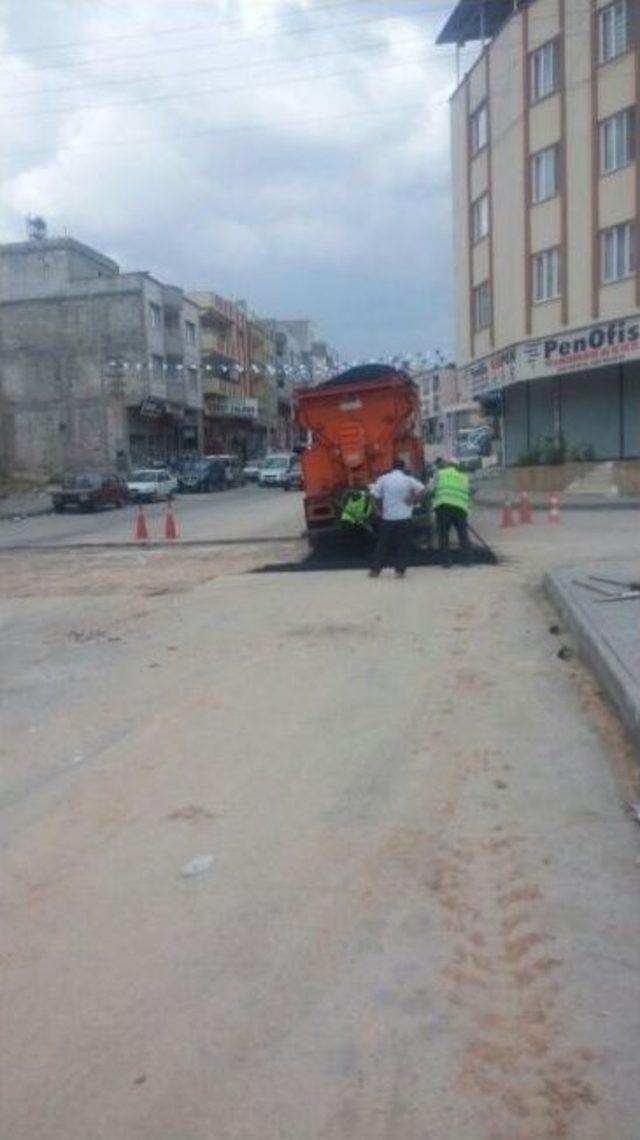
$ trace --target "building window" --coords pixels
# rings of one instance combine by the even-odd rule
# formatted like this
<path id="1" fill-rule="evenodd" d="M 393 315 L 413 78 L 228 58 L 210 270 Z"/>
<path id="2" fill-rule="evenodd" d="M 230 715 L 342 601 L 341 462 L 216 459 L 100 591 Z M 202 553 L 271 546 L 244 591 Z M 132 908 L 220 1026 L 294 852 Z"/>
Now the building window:
<path id="1" fill-rule="evenodd" d="M 628 0 L 616 0 L 598 13 L 599 35 L 599 63 L 605 63 L 626 52 L 630 46 L 630 25 Z"/>
<path id="2" fill-rule="evenodd" d="M 488 110 L 486 102 L 479 106 L 475 112 L 471 115 L 470 122 L 470 143 L 472 157 L 477 154 L 488 144 Z"/>
<path id="3" fill-rule="evenodd" d="M 633 109 L 626 109 L 612 116 L 600 124 L 600 165 L 602 174 L 608 174 L 629 164 L 635 157 L 635 113 Z"/>
<path id="4" fill-rule="evenodd" d="M 161 327 L 161 318 L 162 314 L 161 307 L 157 304 L 150 302 L 149 306 L 150 324 L 152 328 L 157 329 Z"/>
<path id="5" fill-rule="evenodd" d="M 486 237 L 489 231 L 489 201 L 488 194 L 484 193 L 482 196 L 472 203 L 471 210 L 471 229 L 472 243 L 474 244 Z"/>
<path id="6" fill-rule="evenodd" d="M 483 282 L 473 289 L 473 332 L 479 332 L 489 327 L 491 323 L 491 296 L 489 280 Z"/>
<path id="7" fill-rule="evenodd" d="M 552 40 L 542 46 L 531 54 L 531 102 L 537 102 L 555 93 L 559 86 L 559 40 Z"/>
<path id="8" fill-rule="evenodd" d="M 196 342 L 196 326 L 193 322 L 185 321 L 185 336 L 187 345 L 195 346 Z"/>
<path id="9" fill-rule="evenodd" d="M 440 378 L 438 373 L 435 373 L 432 378 L 432 392 L 435 393 L 439 391 L 440 387 Z"/>
<path id="10" fill-rule="evenodd" d="M 163 378 L 164 370 L 164 361 L 162 357 L 154 354 L 151 358 L 151 375 L 154 380 L 160 380 Z"/>
<path id="11" fill-rule="evenodd" d="M 533 155 L 531 161 L 531 194 L 533 203 L 539 203 L 556 196 L 559 190 L 559 147 L 555 145 Z"/>
<path id="12" fill-rule="evenodd" d="M 440 411 L 440 398 L 437 394 L 433 396 L 432 403 L 433 413 L 436 414 Z"/>
<path id="13" fill-rule="evenodd" d="M 635 274 L 637 261 L 636 250 L 636 225 L 632 222 L 628 222 L 602 231 L 601 236 L 601 256 L 602 282 L 606 284 L 627 278 Z"/>
<path id="14" fill-rule="evenodd" d="M 533 290 L 534 302 L 539 303 L 554 299 L 560 296 L 560 252 L 558 247 L 540 252 L 533 257 Z"/>
<path id="15" fill-rule="evenodd" d="M 187 370 L 189 389 L 192 391 L 197 391 L 198 385 L 198 371 L 196 367 L 189 366 Z"/>

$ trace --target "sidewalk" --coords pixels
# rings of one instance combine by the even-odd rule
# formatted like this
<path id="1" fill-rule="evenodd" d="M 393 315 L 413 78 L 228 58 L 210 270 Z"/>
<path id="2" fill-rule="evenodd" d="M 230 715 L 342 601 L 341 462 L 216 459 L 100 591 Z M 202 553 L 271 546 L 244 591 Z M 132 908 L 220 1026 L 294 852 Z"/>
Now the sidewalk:
<path id="1" fill-rule="evenodd" d="M 640 497 L 618 495 L 616 487 L 603 487 L 597 491 L 579 490 L 570 489 L 557 493 L 562 509 L 577 510 L 623 509 L 627 510 L 640 509 Z M 503 470 L 493 470 L 476 473 L 471 477 L 474 495 L 474 501 L 477 505 L 497 508 L 502 506 L 506 498 L 510 498 L 514 505 L 517 501 L 519 492 L 514 489 L 508 474 Z M 532 507 L 546 509 L 548 505 L 549 493 L 533 492 L 529 496 Z"/>
<path id="2" fill-rule="evenodd" d="M 52 509 L 50 492 L 46 491 L 26 491 L 0 497 L 0 520 L 34 517 L 50 513 Z"/>
<path id="3" fill-rule="evenodd" d="M 592 671 L 616 709 L 635 743 L 640 743 L 640 598 L 607 602 L 603 596 L 577 583 L 585 583 L 616 593 L 616 587 L 589 580 L 590 575 L 625 583 L 639 582 L 640 578 L 640 563 L 636 561 L 622 562 L 609 560 L 569 565 L 552 570 L 544 577 L 545 588 L 577 643 L 581 656 Z"/>

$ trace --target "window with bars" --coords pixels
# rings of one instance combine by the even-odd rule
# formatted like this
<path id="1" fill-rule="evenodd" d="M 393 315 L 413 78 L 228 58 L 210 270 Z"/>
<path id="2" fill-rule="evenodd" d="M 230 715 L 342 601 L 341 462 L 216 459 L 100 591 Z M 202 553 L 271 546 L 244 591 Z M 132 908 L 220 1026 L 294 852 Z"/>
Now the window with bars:
<path id="1" fill-rule="evenodd" d="M 615 0 L 615 2 L 608 5 L 598 12 L 598 29 L 599 63 L 605 63 L 626 52 L 631 47 L 630 24 L 630 13 L 628 0 Z"/>
<path id="2" fill-rule="evenodd" d="M 539 203 L 556 196 L 559 190 L 559 145 L 554 145 L 538 152 L 531 157 L 531 195 L 533 204 Z"/>
<path id="3" fill-rule="evenodd" d="M 541 252 L 535 255 L 532 260 L 533 284 L 533 297 L 535 304 L 558 298 L 560 294 L 560 249 L 556 247 Z"/>
<path id="4" fill-rule="evenodd" d="M 473 202 L 471 208 L 471 231 L 472 243 L 475 244 L 488 235 L 489 231 L 489 201 L 488 194 L 486 193 Z"/>
<path id="5" fill-rule="evenodd" d="M 636 149 L 635 132 L 635 112 L 633 108 L 628 108 L 604 120 L 600 125 L 600 166 L 602 174 L 610 173 L 625 166 L 635 158 Z"/>
<path id="6" fill-rule="evenodd" d="M 485 280 L 473 289 L 472 300 L 473 332 L 479 332 L 487 328 L 491 325 L 491 293 L 489 280 Z"/>
<path id="7" fill-rule="evenodd" d="M 607 284 L 628 278 L 636 272 L 637 260 L 637 231 L 635 222 L 628 222 L 602 231 L 600 236 L 601 244 L 601 279 L 603 284 Z"/>
<path id="8" fill-rule="evenodd" d="M 488 144 L 488 109 L 487 104 L 485 101 L 474 111 L 470 118 L 470 143 L 472 157 L 477 154 Z"/>
<path id="9" fill-rule="evenodd" d="M 559 87 L 559 43 L 557 39 L 549 41 L 533 52 L 530 58 L 530 67 L 531 101 L 535 103 L 555 93 Z"/>

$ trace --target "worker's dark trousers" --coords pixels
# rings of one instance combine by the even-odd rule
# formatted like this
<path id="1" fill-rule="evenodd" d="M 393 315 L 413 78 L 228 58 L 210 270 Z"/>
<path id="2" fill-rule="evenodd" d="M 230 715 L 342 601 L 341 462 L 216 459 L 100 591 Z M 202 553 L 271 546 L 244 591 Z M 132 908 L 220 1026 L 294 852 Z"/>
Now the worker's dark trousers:
<path id="1" fill-rule="evenodd" d="M 393 565 L 397 573 L 403 574 L 406 570 L 410 549 L 412 529 L 411 519 L 404 520 L 381 520 L 379 526 L 378 537 L 372 565 L 372 572 L 379 573 L 387 562 L 391 551 L 393 554 Z"/>
<path id="2" fill-rule="evenodd" d="M 460 548 L 467 564 L 471 564 L 471 548 L 468 533 L 466 512 L 460 508 L 452 506 L 442 505 L 436 508 L 439 548 L 442 564 L 446 566 L 451 566 L 451 554 L 449 546 L 449 534 L 452 526 L 456 530 Z"/>

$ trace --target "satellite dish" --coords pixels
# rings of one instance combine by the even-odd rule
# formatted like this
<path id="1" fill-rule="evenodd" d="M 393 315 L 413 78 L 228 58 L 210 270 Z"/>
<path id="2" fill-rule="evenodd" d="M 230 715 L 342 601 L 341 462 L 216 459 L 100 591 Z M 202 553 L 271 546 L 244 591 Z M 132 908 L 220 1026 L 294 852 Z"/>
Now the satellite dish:
<path id="1" fill-rule="evenodd" d="M 44 218 L 37 216 L 29 215 L 26 220 L 27 238 L 31 241 L 42 241 L 46 239 L 47 235 L 47 224 Z"/>

